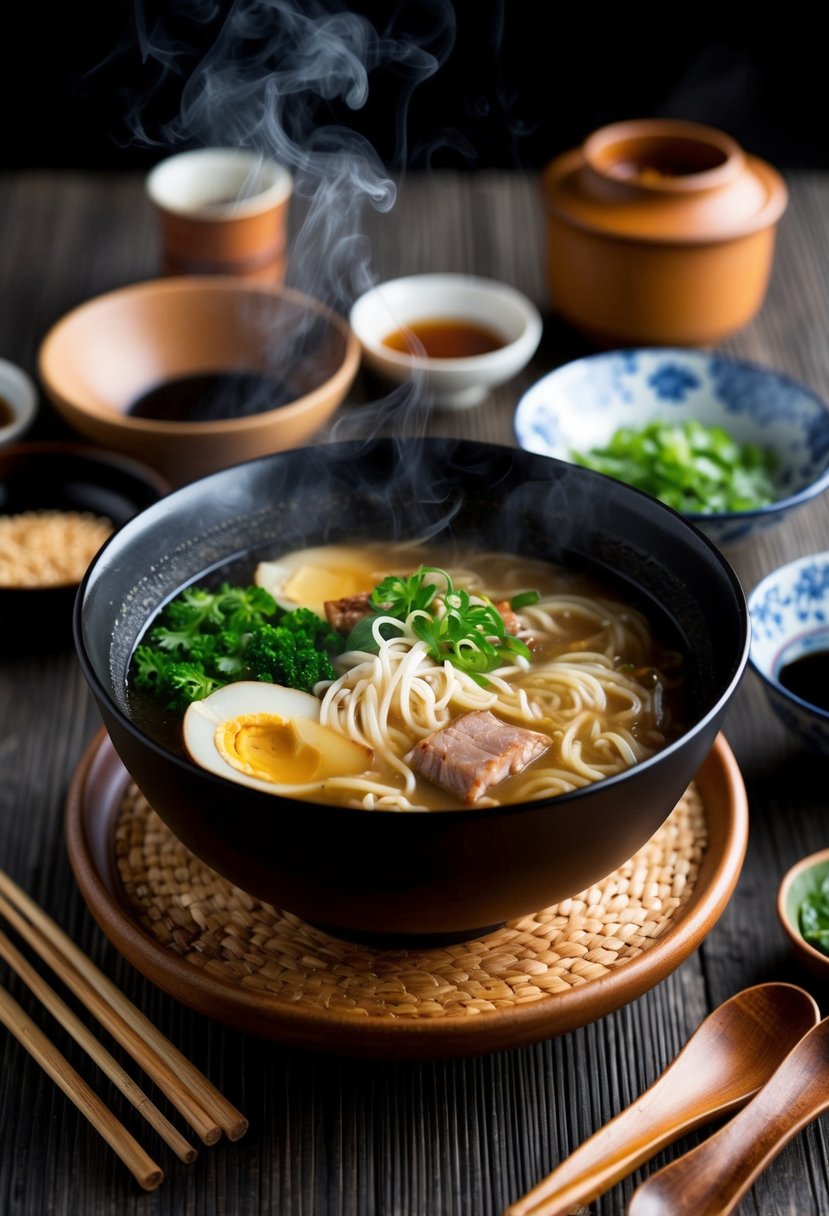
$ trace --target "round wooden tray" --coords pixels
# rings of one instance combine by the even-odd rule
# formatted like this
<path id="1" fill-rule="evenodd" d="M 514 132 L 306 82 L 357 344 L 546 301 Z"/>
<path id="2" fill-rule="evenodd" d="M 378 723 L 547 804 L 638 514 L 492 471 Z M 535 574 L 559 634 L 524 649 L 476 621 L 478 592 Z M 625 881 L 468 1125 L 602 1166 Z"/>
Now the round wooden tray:
<path id="1" fill-rule="evenodd" d="M 70 862 L 83 897 L 102 930 L 124 957 L 154 984 L 196 1010 L 236 1028 L 294 1046 L 354 1056 L 419 1059 L 458 1057 L 515 1048 L 574 1029 L 616 1010 L 660 982 L 698 947 L 724 910 L 738 880 L 747 845 L 748 807 L 742 776 L 725 738 L 720 734 L 689 790 L 651 841 L 624 866 L 586 892 L 469 942 L 417 950 L 381 949 L 339 940 L 238 890 L 187 851 L 147 805 L 102 729 L 90 743 L 74 774 L 67 799 L 65 829 Z"/>

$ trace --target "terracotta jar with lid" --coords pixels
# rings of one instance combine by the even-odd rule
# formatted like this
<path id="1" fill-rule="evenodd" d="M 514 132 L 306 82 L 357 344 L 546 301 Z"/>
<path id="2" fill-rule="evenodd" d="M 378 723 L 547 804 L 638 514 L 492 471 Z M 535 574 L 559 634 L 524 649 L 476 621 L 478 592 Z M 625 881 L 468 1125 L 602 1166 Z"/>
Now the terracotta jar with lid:
<path id="1" fill-rule="evenodd" d="M 789 200 L 785 183 L 776 168 L 748 154 L 730 136 L 714 128 L 682 120 L 654 118 L 621 122 L 598 129 L 579 147 L 557 157 L 542 171 L 541 186 L 545 207 L 547 284 L 552 308 L 597 345 L 712 345 L 752 321 L 765 299 L 772 263 L 777 224 Z"/>

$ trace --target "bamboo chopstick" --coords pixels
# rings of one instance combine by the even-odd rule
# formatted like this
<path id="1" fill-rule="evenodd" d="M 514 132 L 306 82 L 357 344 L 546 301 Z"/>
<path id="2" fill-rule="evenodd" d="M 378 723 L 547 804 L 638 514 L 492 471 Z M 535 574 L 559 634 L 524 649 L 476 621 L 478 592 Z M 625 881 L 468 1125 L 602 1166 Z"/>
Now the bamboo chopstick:
<path id="1" fill-rule="evenodd" d="M 49 938 L 17 912 L 4 898 L 0 895 L 0 912 L 5 918 L 74 993 L 105 1028 L 130 1054 L 180 1112 L 203 1142 L 208 1145 L 215 1144 L 221 1136 L 221 1128 L 195 1099 L 179 1077 L 172 1073 L 142 1039 L 91 985 L 59 951 Z"/>
<path id="2" fill-rule="evenodd" d="M 145 1190 L 153 1190 L 159 1186 L 164 1176 L 162 1169 L 152 1160 L 131 1134 L 110 1111 L 6 990 L 0 986 L 0 1019 L 62 1090 L 86 1117 L 117 1154 Z"/>
<path id="3" fill-rule="evenodd" d="M 248 1120 L 215 1087 L 83 953 L 46 913 L 0 869 L 0 912 L 14 927 L 152 1078 L 206 1144 L 214 1144 L 223 1131 L 231 1141 L 239 1139 L 248 1130 Z"/>
<path id="4" fill-rule="evenodd" d="M 99 1041 L 75 1015 L 58 995 L 18 951 L 4 934 L 0 931 L 0 954 L 44 1006 L 98 1065 L 183 1162 L 190 1163 L 196 1159 L 197 1152 L 167 1119 Z"/>

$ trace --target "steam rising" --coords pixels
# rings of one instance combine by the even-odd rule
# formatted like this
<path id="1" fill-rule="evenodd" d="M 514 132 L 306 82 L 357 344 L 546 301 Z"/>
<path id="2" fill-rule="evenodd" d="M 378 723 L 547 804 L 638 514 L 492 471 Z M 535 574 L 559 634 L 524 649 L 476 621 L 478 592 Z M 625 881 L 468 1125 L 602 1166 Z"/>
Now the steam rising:
<path id="1" fill-rule="evenodd" d="M 333 0 L 234 0 L 225 11 L 213 0 L 189 0 L 183 14 L 165 6 L 154 20 L 144 0 L 136 0 L 136 33 L 142 60 L 153 84 L 132 105 L 127 121 L 134 140 L 172 152 L 200 146 L 238 146 L 276 160 L 290 170 L 294 179 L 286 282 L 346 315 L 353 300 L 376 282 L 365 219 L 367 206 L 383 214 L 393 208 L 398 191 L 393 173 L 408 163 L 407 124 L 410 101 L 418 85 L 437 72 L 453 47 L 456 32 L 454 10 L 449 0 L 431 0 L 390 11 L 383 31 L 362 14 L 341 10 Z M 331 438 L 370 437 L 390 430 L 423 433 L 431 406 L 424 384 L 414 381 L 370 405 L 343 411 L 332 428 Z M 394 153 L 389 170 L 366 137 L 336 119 L 337 112 L 358 111 L 369 103 L 373 81 L 382 81 L 383 114 L 392 125 Z M 178 85 L 178 112 L 149 120 L 158 97 Z M 289 347 L 294 363 L 310 345 L 306 335 L 292 333 Z M 269 358 L 274 367 L 284 358 L 286 343 Z"/>
<path id="2" fill-rule="evenodd" d="M 383 213 L 394 207 L 396 184 L 368 140 L 358 132 L 330 119 L 338 104 L 354 112 L 367 105 L 373 76 L 394 79 L 398 92 L 389 102 L 396 135 L 395 163 L 405 165 L 408 105 L 417 86 L 438 70 L 452 46 L 455 34 L 454 15 L 448 0 L 432 0 L 419 8 L 417 23 L 424 35 L 420 42 L 409 32 L 379 31 L 366 17 L 311 0 L 234 0 L 223 17 L 212 0 L 197 0 L 187 5 L 188 25 L 167 16 L 152 24 L 140 1 L 136 16 L 139 47 L 144 65 L 155 68 L 154 88 L 135 101 L 128 121 L 137 140 L 173 151 L 194 146 L 239 146 L 280 161 L 295 177 L 295 202 L 303 214 L 291 248 L 289 278 L 292 284 L 343 310 L 372 283 L 370 252 L 364 233 L 363 214 L 367 204 Z M 172 77 L 182 78 L 179 113 L 160 120 L 153 134 L 145 118 L 154 95 Z M 203 53 L 187 46 L 188 31 L 197 47 L 213 37 Z"/>

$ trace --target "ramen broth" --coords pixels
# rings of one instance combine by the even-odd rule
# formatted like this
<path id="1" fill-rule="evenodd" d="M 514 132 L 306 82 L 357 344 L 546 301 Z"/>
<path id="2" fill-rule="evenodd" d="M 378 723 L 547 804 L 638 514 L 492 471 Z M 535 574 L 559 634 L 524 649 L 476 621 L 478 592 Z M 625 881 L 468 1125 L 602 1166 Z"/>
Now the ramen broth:
<path id="1" fill-rule="evenodd" d="M 625 768 L 659 750 L 680 732 L 682 725 L 682 684 L 679 654 L 658 638 L 640 612 L 619 602 L 617 595 L 588 575 L 538 560 L 515 555 L 423 545 L 369 543 L 358 548 L 341 547 L 352 572 L 356 563 L 370 573 L 363 589 L 368 591 L 390 573 L 407 575 L 423 563 L 448 571 L 455 585 L 499 602 L 531 589 L 540 593 L 539 603 L 519 610 L 531 638 L 532 661 L 526 669 L 508 677 L 506 682 L 532 702 L 537 698 L 568 701 L 569 670 L 574 669 L 592 698 L 618 700 L 616 711 L 611 705 L 609 736 L 624 733 L 642 753 L 620 765 Z M 510 693 L 507 722 L 552 735 L 551 755 L 535 760 L 527 769 L 498 783 L 476 805 L 526 800 L 528 787 L 531 797 L 545 797 L 558 789 L 533 791 L 533 773 L 561 767 L 561 750 L 556 733 L 566 732 L 577 713 L 565 703 L 559 725 L 547 713 L 524 719 L 514 714 L 515 696 Z M 181 715 L 162 708 L 140 689 L 127 689 L 133 722 L 164 746 L 184 756 Z M 418 775 L 414 795 L 406 798 L 404 808 L 449 809 L 465 805 L 441 787 Z M 307 584 L 306 556 L 337 555 L 337 546 L 281 556 L 276 560 L 289 571 L 285 586 L 291 586 L 291 571 Z M 248 585 L 254 578 L 255 562 L 232 564 L 200 583 Z M 399 769 L 376 748 L 371 765 L 372 785 L 401 786 Z M 599 646 L 607 653 L 607 686 L 601 693 L 593 674 L 580 675 L 578 669 Z M 410 738 L 409 748 L 429 731 L 413 732 L 399 708 L 392 705 L 387 724 L 390 733 Z M 551 693 L 543 673 L 563 655 L 567 664 L 561 691 Z M 307 795 L 314 800 L 361 806 L 361 799 L 346 789 L 339 794 Z M 486 689 L 462 693 L 450 714 L 453 718 L 480 706 L 466 704 L 469 696 L 487 697 Z M 641 691 L 647 706 L 640 714 L 631 716 L 630 684 Z M 597 730 L 601 715 L 582 711 L 584 737 Z M 578 770 L 569 789 L 597 779 Z M 382 798 L 378 809 L 397 809 Z M 353 575 L 343 593 L 353 594 Z M 322 719 L 336 725 L 336 713 Z M 497 704 L 492 713 L 503 716 Z"/>

